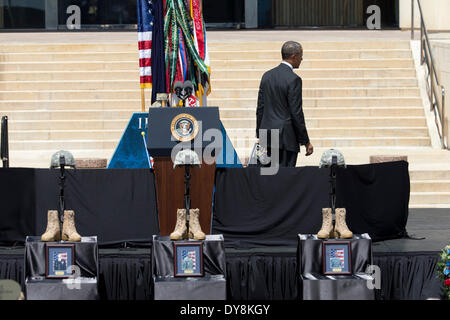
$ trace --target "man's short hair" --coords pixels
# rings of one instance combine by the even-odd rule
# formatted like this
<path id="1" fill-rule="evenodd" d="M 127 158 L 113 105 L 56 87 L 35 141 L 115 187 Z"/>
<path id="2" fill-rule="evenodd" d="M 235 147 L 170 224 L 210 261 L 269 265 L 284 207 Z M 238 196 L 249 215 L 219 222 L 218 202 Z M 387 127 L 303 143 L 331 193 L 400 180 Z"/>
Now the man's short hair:
<path id="1" fill-rule="evenodd" d="M 281 52 L 282 54 L 282 59 L 284 60 L 288 59 L 293 55 L 297 54 L 298 53 L 302 50 L 302 47 L 300 43 L 293 41 L 288 41 L 283 44 Z"/>

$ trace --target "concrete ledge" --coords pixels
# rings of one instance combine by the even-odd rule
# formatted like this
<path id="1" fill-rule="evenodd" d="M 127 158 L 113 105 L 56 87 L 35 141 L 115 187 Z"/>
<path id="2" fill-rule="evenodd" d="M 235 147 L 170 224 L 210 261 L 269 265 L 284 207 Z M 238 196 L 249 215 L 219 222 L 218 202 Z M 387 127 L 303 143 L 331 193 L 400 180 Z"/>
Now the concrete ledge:
<path id="1" fill-rule="evenodd" d="M 378 163 L 390 162 L 401 161 L 408 161 L 408 156 L 402 155 L 374 155 L 370 156 L 370 162 L 371 164 Z"/>
<path id="2" fill-rule="evenodd" d="M 75 159 L 76 165 L 77 168 L 82 169 L 92 169 L 107 168 L 107 159 L 99 158 L 77 158 L 79 159 Z"/>

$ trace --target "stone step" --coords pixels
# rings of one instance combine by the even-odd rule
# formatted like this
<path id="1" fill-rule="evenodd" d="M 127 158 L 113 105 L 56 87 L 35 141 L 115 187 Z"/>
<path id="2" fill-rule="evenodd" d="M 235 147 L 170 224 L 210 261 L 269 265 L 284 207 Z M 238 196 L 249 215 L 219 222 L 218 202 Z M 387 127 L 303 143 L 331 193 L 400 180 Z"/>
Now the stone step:
<path id="1" fill-rule="evenodd" d="M 329 97 L 383 97 L 387 96 L 392 97 L 394 96 L 399 97 L 409 97 L 420 96 L 420 92 L 419 88 L 401 87 L 391 87 L 389 88 L 303 88 L 302 93 L 303 97 L 320 97 L 324 98 Z M 254 88 L 250 89 L 240 88 L 231 88 L 225 89 L 219 88 L 215 88 L 212 92 L 210 96 L 211 99 L 231 98 L 248 98 L 257 97 L 258 93 L 258 89 Z M 0 96 L 1 98 L 1 91 Z"/>
<path id="2" fill-rule="evenodd" d="M 305 79 L 310 78 L 327 78 L 331 79 L 342 78 L 348 78 L 352 79 L 357 78 L 383 78 L 406 77 L 416 77 L 416 70 L 412 68 L 357 68 L 339 69 L 335 67 L 324 69 L 325 68 L 317 69 L 304 69 L 302 65 L 301 69 L 294 71 L 300 76 Z M 234 80 L 239 79 L 243 80 L 248 79 L 261 79 L 264 73 L 270 68 L 252 69 L 246 68 L 214 68 L 211 75 L 212 79 L 229 79 Z"/>
<path id="3" fill-rule="evenodd" d="M 9 130 L 15 131 L 24 130 L 65 130 L 69 129 L 74 130 L 89 130 L 94 129 L 98 130 L 105 129 L 109 129 L 124 130 L 130 119 L 119 119 L 111 120 L 84 120 L 80 121 L 74 120 L 29 120 L 9 121 Z"/>
<path id="4" fill-rule="evenodd" d="M 137 59 L 130 61 L 110 61 L 106 62 L 102 61 L 85 61 L 81 62 L 77 61 L 55 62 L 48 61 L 38 62 L 34 62 L 8 63 L 0 62 L 0 70 L 7 71 L 20 71 L 24 72 L 35 71 L 81 71 L 79 70 L 88 71 L 117 71 L 134 70 L 134 72 L 138 72 L 139 68 L 139 61 Z"/>
<path id="5" fill-rule="evenodd" d="M 369 88 L 378 88 L 401 87 L 418 87 L 417 79 L 413 77 L 406 77 L 402 78 L 374 78 L 370 79 L 366 78 L 352 78 L 354 79 L 342 78 L 331 79 L 325 78 L 302 78 L 303 82 L 303 88 L 345 88 L 349 87 L 354 88 L 358 87 Z M 260 78 L 250 79 L 221 79 L 213 78 L 211 85 L 213 89 L 218 88 L 224 89 L 233 88 L 258 88 L 261 80 Z M 1 89 L 1 82 L 0 87 Z"/>
<path id="6" fill-rule="evenodd" d="M 14 141 L 10 141 L 10 148 L 16 150 L 32 150 L 51 149 L 56 150 L 93 149 L 110 149 L 114 148 L 119 144 L 117 139 L 110 140 L 102 139 L 97 140 L 66 140 L 62 141 L 54 140 L 30 140 Z"/>
<path id="7" fill-rule="evenodd" d="M 107 89 L 97 90 L 50 90 L 28 91 L 0 91 L 0 99 L 7 100 L 41 100 L 54 99 L 58 100 L 65 99 L 69 100 L 76 99 L 138 99 L 141 95 L 140 89 L 132 89 L 112 90 L 112 87 Z M 406 98 L 415 97 L 420 98 L 420 92 L 418 88 L 338 88 L 308 89 L 303 89 L 303 97 L 306 98 L 353 97 L 351 98 L 364 97 L 374 98 L 377 97 L 395 97 L 399 98 L 408 97 Z M 209 99 L 245 99 L 256 98 L 258 93 L 258 89 L 224 89 L 216 88 L 209 97 Z M 151 91 L 146 89 L 146 96 L 150 100 Z"/>
<path id="8" fill-rule="evenodd" d="M 139 59 L 139 52 L 136 44 L 136 50 L 132 51 L 114 52 L 74 52 L 70 53 L 66 52 L 23 52 L 5 53 L 0 51 L 0 62 L 34 62 L 38 61 L 43 62 L 58 62 L 75 61 L 79 62 L 92 61 L 130 61 Z"/>
<path id="9" fill-rule="evenodd" d="M 380 117 L 387 116 L 425 116 L 423 107 L 397 107 L 395 108 L 385 107 L 363 108 L 353 107 L 342 108 L 303 108 L 305 117 L 331 117 L 342 118 L 356 116 L 361 116 L 365 117 L 370 116 Z M 254 116 L 256 112 L 255 106 L 250 108 L 220 108 L 220 114 L 222 119 L 227 118 L 238 118 L 243 117 L 245 118 Z"/>
<path id="10" fill-rule="evenodd" d="M 132 52 L 137 50 L 137 37 L 135 42 L 126 43 L 122 42 L 100 43 L 50 43 L 40 44 L 36 43 L 16 44 L 10 44 L 4 43 L 0 45 L 0 52 L 8 53 L 21 52 L 33 53 L 40 52 L 44 53 L 49 52 L 64 52 L 71 53 L 76 52 L 80 53 L 93 52 Z M 406 50 L 410 48 L 410 41 L 383 41 L 379 40 L 375 41 L 337 41 L 333 42 L 323 41 L 301 41 L 304 51 L 313 50 L 361 50 L 365 49 L 378 50 L 387 49 L 391 50 L 402 49 Z M 272 50 L 275 48 L 281 48 L 283 42 L 252 42 L 248 41 L 242 42 L 238 41 L 234 42 L 226 42 L 208 41 L 209 52 L 228 50 L 229 51 L 249 51 Z"/>
<path id="11" fill-rule="evenodd" d="M 55 61 L 56 62 L 65 61 L 103 61 L 136 60 L 140 57 L 136 47 L 135 50 L 119 52 L 108 52 L 104 51 L 92 52 L 30 52 L 0 52 L 0 61 L 5 62 Z M 404 58 L 412 58 L 411 50 L 407 49 L 396 49 L 382 50 L 376 49 L 356 50 L 308 50 L 304 52 L 304 59 L 369 59 Z M 210 50 L 210 60 L 226 60 L 237 59 L 246 60 L 269 59 L 281 59 L 281 55 L 280 50 L 238 51 L 240 52 L 223 50 Z"/>
<path id="12" fill-rule="evenodd" d="M 88 74 L 85 79 L 73 80 L 19 80 L 9 80 L 0 82 L 0 91 L 24 91 L 29 90 L 33 91 L 40 90 L 62 90 L 75 88 L 79 90 L 125 89 L 133 89 L 140 88 L 139 78 L 137 75 L 134 79 L 124 80 L 116 79 L 88 80 Z M 417 88 L 417 80 L 414 78 L 401 78 L 385 79 L 381 78 L 373 79 L 367 79 L 363 78 L 355 79 L 348 79 L 344 78 L 338 79 L 328 79 L 303 79 L 303 88 L 307 89 L 318 88 L 377 88 L 406 87 Z M 229 79 L 212 80 L 212 88 L 231 89 L 235 88 L 252 89 L 259 88 L 260 79 L 251 79 L 241 80 Z"/>
<path id="13" fill-rule="evenodd" d="M 139 79 L 139 69 L 134 65 L 130 70 L 103 70 L 99 72 L 95 70 L 76 70 L 68 71 L 54 70 L 50 71 L 46 70 L 21 72 L 22 71 L 10 71 L 0 70 L 0 79 L 7 81 L 47 81 L 54 80 L 58 81 L 67 80 L 116 80 L 118 81 Z M 416 73 L 415 69 L 411 68 L 396 68 L 374 69 L 363 68 L 349 69 L 337 69 L 301 69 L 296 71 L 304 80 L 312 78 L 317 79 L 327 79 L 332 80 L 344 78 L 351 80 L 358 78 L 380 78 L 389 81 L 389 78 L 408 78 L 415 77 Z M 257 79 L 259 80 L 268 69 L 260 69 L 256 70 L 244 68 L 234 69 L 224 69 L 214 68 L 211 75 L 213 81 L 218 80 L 230 80 Z"/>
<path id="14" fill-rule="evenodd" d="M 71 119 L 75 121 L 91 120 L 122 119 L 130 119 L 134 111 L 132 110 L 44 110 L 26 111 L 20 110 L 22 111 L 2 111 L 1 114 L 9 116 L 9 121 L 32 120 L 64 120 Z"/>
<path id="15" fill-rule="evenodd" d="M 4 43 L 0 45 L 0 52 L 7 53 L 53 53 L 55 52 L 72 54 L 73 53 L 100 52 L 132 52 L 138 50 L 137 39 L 137 34 L 136 36 L 136 43 L 122 43 L 119 42 L 115 43 L 49 43 L 37 44 L 39 43 L 10 44 Z"/>
<path id="16" fill-rule="evenodd" d="M 386 137 L 366 138 L 368 137 L 361 138 L 357 138 L 349 136 L 348 137 L 330 138 L 321 138 L 311 136 L 310 139 L 314 147 L 325 148 L 354 147 L 373 147 L 382 145 L 386 147 L 393 147 L 397 146 L 408 147 L 412 147 L 416 146 L 421 147 L 431 146 L 431 140 L 427 137 Z M 251 149 L 257 141 L 257 139 L 253 137 L 249 137 L 247 138 L 236 138 L 231 140 L 234 146 Z"/>
<path id="17" fill-rule="evenodd" d="M 74 99 L 70 100 L 60 99 L 25 100 L 0 100 L 0 110 L 51 110 L 78 109 L 82 110 L 101 109 L 105 110 L 120 109 L 126 109 L 135 110 L 135 112 L 141 112 L 141 98 L 135 99 Z M 146 100 L 148 106 L 150 100 Z"/>
<path id="18" fill-rule="evenodd" d="M 0 81 L 0 91 L 49 91 L 77 89 L 78 90 L 130 90 L 140 88 L 140 84 L 139 77 L 134 78 L 136 79 L 130 80 L 81 80 L 76 81 L 72 80 L 63 80 L 41 81 L 36 80 L 30 81 Z"/>
<path id="19" fill-rule="evenodd" d="M 301 65 L 300 69 L 327 69 L 340 67 L 340 69 L 365 68 L 381 69 L 386 68 L 414 68 L 414 61 L 411 59 L 361 59 L 355 60 L 351 59 L 321 60 L 310 60 L 304 60 Z M 234 69 L 238 68 L 257 69 L 263 68 L 264 69 L 270 69 L 280 65 L 280 59 L 268 59 L 262 60 L 215 60 L 211 61 L 211 67 L 213 71 L 216 68 L 229 68 Z M 102 69 L 111 69 L 113 66 L 103 62 Z"/>
<path id="20" fill-rule="evenodd" d="M 127 61 L 77 61 L 55 62 L 48 61 L 38 62 L 0 62 L 0 69 L 4 71 L 74 71 L 79 70 L 94 71 L 115 70 L 113 71 L 126 70 L 138 70 L 139 66 L 138 59 Z M 414 61 L 411 59 L 361 59 L 357 60 L 349 59 L 344 60 L 303 60 L 301 69 L 327 69 L 339 67 L 339 69 L 370 68 L 376 69 L 391 68 L 410 68 L 414 67 Z M 216 68 L 229 68 L 234 69 L 238 68 L 261 69 L 269 69 L 277 66 L 281 62 L 278 60 L 215 60 L 211 62 L 212 71 Z"/>
<path id="21" fill-rule="evenodd" d="M 62 140 L 104 140 L 102 139 L 119 141 L 123 133 L 123 130 L 106 129 L 102 130 L 96 130 L 92 129 L 88 130 L 23 130 L 19 131 L 9 130 L 9 137 L 10 141 L 20 141 L 25 140 L 29 141 L 36 140 L 51 140 L 55 141 Z"/>
<path id="22" fill-rule="evenodd" d="M 111 70 L 105 70 L 101 72 L 85 70 L 65 71 L 53 70 L 55 71 L 29 71 L 25 72 L 17 71 L 0 71 L 0 79 L 7 81 L 69 81 L 88 80 L 93 81 L 97 80 L 124 81 L 126 80 L 139 81 L 139 69 L 134 67 L 129 70 L 121 70 L 117 71 Z"/>
<path id="23" fill-rule="evenodd" d="M 380 50 L 383 49 L 410 49 L 410 41 L 377 41 L 319 41 L 303 41 L 299 40 L 305 52 L 309 50 L 351 50 L 374 49 Z M 272 50 L 279 48 L 281 49 L 283 42 L 239 42 L 241 41 L 217 42 L 211 41 L 207 43 L 210 51 L 224 50 L 233 51 L 249 51 Z"/>
<path id="24" fill-rule="evenodd" d="M 434 169 L 436 170 L 410 170 L 410 179 L 413 180 L 417 181 L 419 180 L 423 181 L 438 180 L 443 180 L 450 181 L 450 170 L 439 170 L 439 168 Z"/>
<path id="25" fill-rule="evenodd" d="M 307 128 L 313 128 L 334 127 L 338 124 L 344 128 L 357 127 L 422 127 L 426 126 L 426 119 L 423 117 L 351 117 L 353 118 L 348 117 L 344 119 L 328 118 L 310 118 L 306 118 Z M 251 128 L 256 126 L 256 118 L 229 118 L 221 120 L 226 129 L 231 128 Z"/>
<path id="26" fill-rule="evenodd" d="M 0 99 L 9 100 L 68 100 L 99 99 L 140 99 L 141 95 L 140 89 L 116 90 L 106 89 L 108 90 L 66 90 L 34 91 L 0 91 Z M 150 99 L 151 91 L 147 89 L 146 94 L 147 99 Z"/>
<path id="27" fill-rule="evenodd" d="M 413 127 L 401 128 L 403 127 L 395 128 L 374 127 L 366 128 L 368 127 L 353 128 L 332 127 L 328 128 L 308 128 L 308 132 L 312 139 L 316 137 L 323 138 L 348 137 L 358 137 L 362 138 L 369 137 L 384 137 L 388 136 L 411 137 L 429 137 L 428 128 L 426 127 Z M 227 133 L 232 139 L 234 138 L 255 137 L 255 128 L 233 128 L 227 129 Z"/>
<path id="28" fill-rule="evenodd" d="M 400 49 L 378 50 L 379 49 L 347 50 L 304 50 L 303 60 L 316 59 L 378 59 L 401 58 L 412 58 L 412 53 L 410 49 Z M 281 54 L 280 50 L 237 51 L 229 51 L 225 50 L 221 51 L 217 50 L 218 51 L 210 51 L 210 56 L 211 60 L 246 60 L 269 59 L 281 59 Z"/>
<path id="29" fill-rule="evenodd" d="M 408 106 L 417 107 L 422 106 L 422 99 L 419 97 L 399 97 L 395 96 L 389 97 L 330 97 L 323 98 L 317 98 L 303 97 L 303 107 L 341 107 L 345 106 L 352 107 L 376 107 L 380 106 L 383 107 L 390 106 L 394 107 L 401 106 Z M 256 108 L 257 104 L 257 98 L 212 98 L 208 97 L 208 105 L 211 106 L 229 107 L 237 108 L 253 106 Z"/>
<path id="30" fill-rule="evenodd" d="M 417 205 L 419 204 L 423 206 L 438 204 L 442 204 L 449 205 L 450 203 L 450 192 L 411 192 L 410 197 L 410 205 Z"/>
<path id="31" fill-rule="evenodd" d="M 428 180 L 413 180 L 411 183 L 411 192 L 450 192 L 450 180 L 436 180 L 432 181 Z"/>

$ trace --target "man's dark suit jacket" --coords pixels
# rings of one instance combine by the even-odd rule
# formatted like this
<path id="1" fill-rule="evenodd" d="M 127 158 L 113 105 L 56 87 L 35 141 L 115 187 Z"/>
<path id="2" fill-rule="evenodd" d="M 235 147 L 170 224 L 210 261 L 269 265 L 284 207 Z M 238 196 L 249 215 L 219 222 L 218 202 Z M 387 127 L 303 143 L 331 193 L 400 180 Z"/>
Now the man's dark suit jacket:
<path id="1" fill-rule="evenodd" d="M 264 74 L 261 81 L 258 95 L 257 118 L 257 136 L 259 139 L 259 129 L 280 129 L 280 149 L 296 152 L 300 151 L 299 145 L 307 145 L 309 141 L 302 108 L 302 79 L 297 75 L 286 64 L 282 63 L 277 67 L 268 71 Z"/>

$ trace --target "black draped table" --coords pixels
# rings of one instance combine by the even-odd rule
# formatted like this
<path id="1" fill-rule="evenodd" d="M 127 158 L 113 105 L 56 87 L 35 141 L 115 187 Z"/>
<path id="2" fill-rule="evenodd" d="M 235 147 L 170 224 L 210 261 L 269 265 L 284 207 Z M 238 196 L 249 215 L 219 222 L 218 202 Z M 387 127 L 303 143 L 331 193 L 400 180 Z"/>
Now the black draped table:
<path id="1" fill-rule="evenodd" d="M 271 176 L 261 175 L 259 168 L 220 168 L 216 169 L 215 186 L 214 211 L 212 226 L 212 234 L 223 234 L 226 247 L 245 248 L 272 246 L 284 246 L 297 247 L 297 234 L 315 234 L 320 230 L 322 222 L 322 208 L 330 207 L 329 198 L 329 169 L 314 167 L 298 167 L 296 168 L 279 168 L 278 174 Z M 356 234 L 368 233 L 373 241 L 378 241 L 403 237 L 406 233 L 410 190 L 410 183 L 407 161 L 365 165 L 349 166 L 337 169 L 337 208 L 346 208 L 348 227 Z"/>
<path id="2" fill-rule="evenodd" d="M 205 240 L 201 241 L 203 249 L 203 263 L 204 277 L 192 277 L 180 278 L 174 277 L 174 242 L 167 236 L 154 236 L 152 248 L 152 264 L 154 287 L 154 296 L 155 300 L 226 300 L 226 264 L 223 237 L 220 235 L 207 235 Z M 179 242 L 200 242 L 198 241 L 176 241 Z"/>

